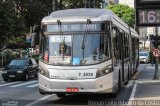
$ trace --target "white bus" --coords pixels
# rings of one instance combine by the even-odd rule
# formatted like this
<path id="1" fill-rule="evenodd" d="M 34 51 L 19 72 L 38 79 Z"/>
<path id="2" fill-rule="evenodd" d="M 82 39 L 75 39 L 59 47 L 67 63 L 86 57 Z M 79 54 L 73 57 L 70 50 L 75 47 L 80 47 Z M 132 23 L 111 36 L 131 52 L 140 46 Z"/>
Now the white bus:
<path id="1" fill-rule="evenodd" d="M 40 38 L 40 49 L 39 72 L 39 92 L 42 94 L 51 94 L 55 93 L 58 97 L 62 97 L 67 94 L 104 93 L 109 94 L 107 93 L 117 94 L 118 90 L 127 82 L 136 70 L 139 64 L 139 55 L 139 37 L 136 31 L 131 28 L 113 13 L 112 11 L 104 9 L 86 8 L 81 8 L 79 9 L 73 9 L 61 10 L 53 12 L 50 15 L 43 18 L 41 23 Z"/>

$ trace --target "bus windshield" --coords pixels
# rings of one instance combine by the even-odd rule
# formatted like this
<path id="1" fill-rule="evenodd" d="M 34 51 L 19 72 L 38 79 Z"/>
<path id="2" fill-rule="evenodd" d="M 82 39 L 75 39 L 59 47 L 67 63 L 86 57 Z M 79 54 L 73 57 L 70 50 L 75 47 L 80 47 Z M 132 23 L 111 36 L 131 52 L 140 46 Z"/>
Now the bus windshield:
<path id="1" fill-rule="evenodd" d="M 85 65 L 96 64 L 103 61 L 108 60 L 111 56 L 110 57 L 111 39 L 109 33 L 108 34 L 109 29 L 109 25 L 106 21 L 106 23 L 93 23 L 89 24 L 83 23 L 65 24 L 65 23 L 60 25 L 54 24 L 46 24 L 42 25 L 42 29 L 44 36 L 42 36 L 41 43 L 41 50 L 40 52 L 41 56 L 40 57 L 43 61 L 53 65 Z"/>
<path id="2" fill-rule="evenodd" d="M 58 65 L 82 65 L 95 64 L 106 60 L 111 57 L 108 55 L 110 51 L 109 48 L 109 41 L 108 43 L 103 39 L 107 39 L 107 38 L 106 34 L 76 34 L 74 35 L 52 35 L 48 36 L 48 42 L 46 46 L 48 46 L 48 50 L 50 51 L 47 51 L 49 56 L 48 62 L 49 64 Z M 103 45 L 107 44 L 106 45 L 106 46 Z"/>

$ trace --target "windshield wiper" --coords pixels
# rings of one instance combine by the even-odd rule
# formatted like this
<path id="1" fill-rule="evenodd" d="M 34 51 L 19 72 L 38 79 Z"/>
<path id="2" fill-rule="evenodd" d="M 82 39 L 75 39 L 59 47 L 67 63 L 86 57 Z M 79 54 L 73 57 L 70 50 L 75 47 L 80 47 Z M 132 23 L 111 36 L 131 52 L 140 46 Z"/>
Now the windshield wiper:
<path id="1" fill-rule="evenodd" d="M 81 45 L 83 59 L 84 59 L 84 54 L 85 44 L 87 35 L 86 33 L 83 37 L 82 46 Z"/>
<path id="2" fill-rule="evenodd" d="M 62 59 L 64 60 L 64 56 L 65 48 L 65 38 L 63 42 L 61 42 L 62 46 L 61 44 L 62 48 L 60 46 L 60 49 L 62 49 Z M 59 30 L 60 35 L 62 35 L 63 31 L 62 33 L 61 21 L 59 20 L 57 20 L 57 22 Z M 61 50 L 60 50 L 60 51 L 61 51 Z"/>
<path id="3" fill-rule="evenodd" d="M 85 32 L 86 32 L 83 37 L 82 46 L 81 45 L 83 59 L 84 61 L 84 54 L 85 44 L 87 36 L 88 30 L 89 29 L 88 25 L 91 24 L 91 20 L 89 19 L 87 19 L 86 29 Z"/>

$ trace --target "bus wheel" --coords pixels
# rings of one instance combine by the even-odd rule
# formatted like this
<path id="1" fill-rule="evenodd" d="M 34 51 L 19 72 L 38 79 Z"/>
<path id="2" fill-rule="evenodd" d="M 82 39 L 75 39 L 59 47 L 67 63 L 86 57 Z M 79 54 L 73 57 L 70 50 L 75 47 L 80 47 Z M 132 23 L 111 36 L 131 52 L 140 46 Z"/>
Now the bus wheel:
<path id="1" fill-rule="evenodd" d="M 128 66 L 128 82 L 130 79 L 130 71 Z"/>
<path id="2" fill-rule="evenodd" d="M 125 83 L 125 85 L 127 85 L 130 79 L 130 71 L 128 66 L 128 69 L 127 80 Z"/>
<path id="3" fill-rule="evenodd" d="M 4 81 L 8 82 L 8 78 L 3 78 Z"/>
<path id="4" fill-rule="evenodd" d="M 118 92 L 121 88 L 121 74 L 119 70 L 119 74 L 118 83 Z"/>
<path id="5" fill-rule="evenodd" d="M 111 92 L 111 97 L 116 98 L 118 94 L 118 89 L 116 92 L 112 93 Z"/>
<path id="6" fill-rule="evenodd" d="M 57 94 L 56 93 L 57 97 L 61 97 L 59 98 L 64 97 L 67 95 L 65 94 Z"/>

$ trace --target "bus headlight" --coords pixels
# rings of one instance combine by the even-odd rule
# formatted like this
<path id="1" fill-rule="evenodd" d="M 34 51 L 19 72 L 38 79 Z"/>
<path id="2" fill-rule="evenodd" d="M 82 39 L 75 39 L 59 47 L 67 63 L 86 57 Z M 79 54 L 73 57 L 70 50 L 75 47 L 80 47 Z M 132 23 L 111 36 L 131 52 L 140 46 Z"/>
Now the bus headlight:
<path id="1" fill-rule="evenodd" d="M 49 71 L 46 70 L 42 68 L 39 68 L 39 73 L 44 76 L 50 78 L 49 75 Z"/>
<path id="2" fill-rule="evenodd" d="M 102 68 L 104 69 L 99 69 L 96 74 L 96 78 L 102 77 L 103 76 L 111 72 L 113 70 L 110 68 Z"/>

